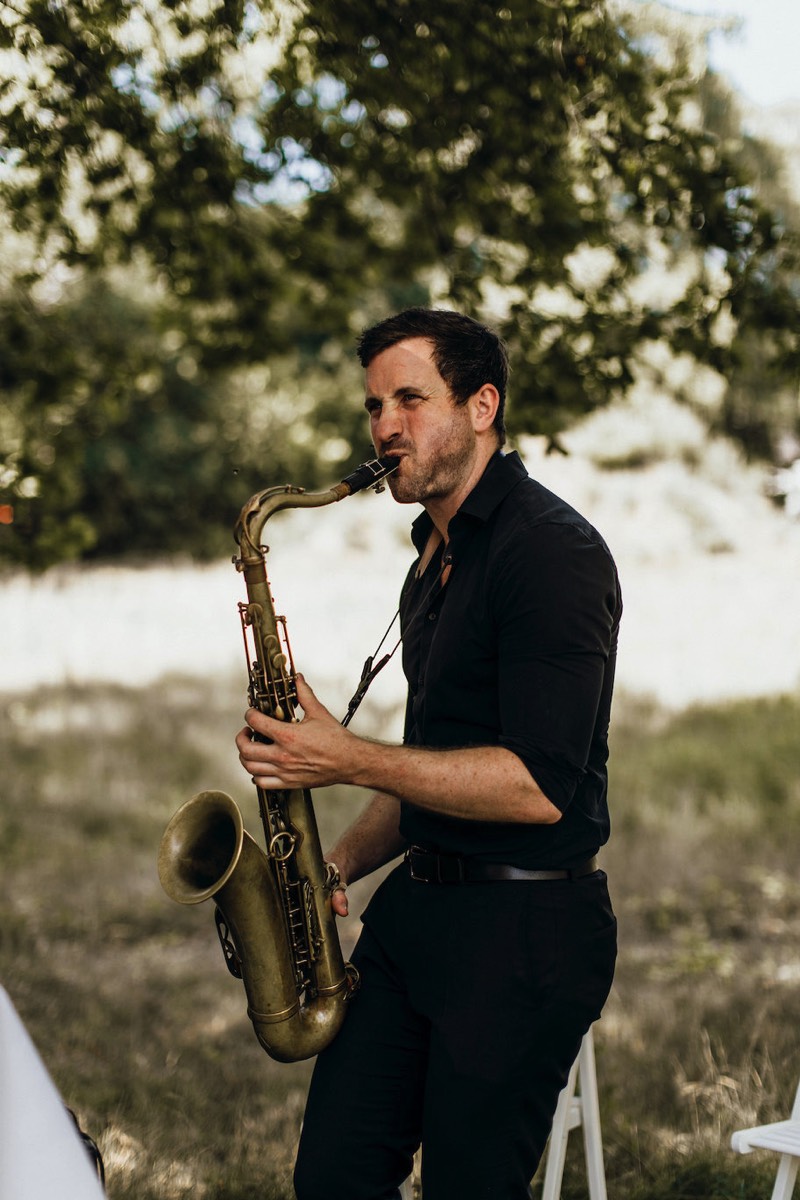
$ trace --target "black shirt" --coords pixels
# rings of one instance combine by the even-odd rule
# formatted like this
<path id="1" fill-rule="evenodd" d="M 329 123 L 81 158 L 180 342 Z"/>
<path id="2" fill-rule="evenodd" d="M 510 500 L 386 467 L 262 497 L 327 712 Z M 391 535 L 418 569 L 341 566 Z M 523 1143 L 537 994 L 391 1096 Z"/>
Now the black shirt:
<path id="1" fill-rule="evenodd" d="M 529 868 L 574 867 L 596 852 L 608 838 L 607 777 L 607 738 L 622 601 L 615 564 L 602 538 L 578 512 L 530 477 L 518 455 L 497 453 L 450 523 L 446 556 L 453 562 L 445 586 L 441 585 L 442 551 L 436 554 L 420 579 L 412 566 L 401 592 L 402 661 L 409 689 L 404 740 L 409 745 L 446 748 L 500 744 L 516 754 L 563 817 L 554 825 L 474 821 L 430 812 L 402 802 L 400 831 L 410 843 Z M 412 539 L 421 556 L 434 526 L 424 511 L 412 526 Z"/>

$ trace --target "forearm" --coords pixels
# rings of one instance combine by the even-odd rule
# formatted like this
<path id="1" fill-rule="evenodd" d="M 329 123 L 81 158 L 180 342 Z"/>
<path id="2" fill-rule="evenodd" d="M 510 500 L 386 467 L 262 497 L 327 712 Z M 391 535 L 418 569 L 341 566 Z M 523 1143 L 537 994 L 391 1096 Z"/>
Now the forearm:
<path id="1" fill-rule="evenodd" d="M 521 760 L 513 752 L 497 746 L 462 748 L 448 750 L 389 745 L 357 738 L 352 757 L 351 782 L 375 789 L 424 809 L 467 820 L 552 824 L 558 821 L 562 814 L 545 796 Z"/>
<path id="2" fill-rule="evenodd" d="M 327 860 L 336 863 L 344 882 L 351 883 L 371 873 L 403 852 L 407 844 L 399 832 L 400 804 L 395 797 L 377 792 L 357 818 L 325 856 Z"/>
<path id="3" fill-rule="evenodd" d="M 433 749 L 385 744 L 356 736 L 341 726 L 319 702 L 301 676 L 297 676 L 298 696 L 306 714 L 301 722 L 281 722 L 250 709 L 247 714 L 248 725 L 236 736 L 242 765 L 261 788 L 320 787 L 338 783 L 359 785 L 394 799 L 394 809 L 379 802 L 362 829 L 364 860 L 368 859 L 366 844 L 378 846 L 382 837 L 399 853 L 400 845 L 397 824 L 400 799 L 424 809 L 467 820 L 552 824 L 561 819 L 560 810 L 545 796 L 519 756 L 499 746 Z M 267 740 L 253 740 L 253 730 Z"/>

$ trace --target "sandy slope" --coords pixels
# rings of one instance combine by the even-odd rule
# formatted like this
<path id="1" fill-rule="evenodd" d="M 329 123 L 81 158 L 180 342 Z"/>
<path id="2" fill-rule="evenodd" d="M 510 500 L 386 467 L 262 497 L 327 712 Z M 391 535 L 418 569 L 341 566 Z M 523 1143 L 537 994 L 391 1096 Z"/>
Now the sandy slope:
<path id="1" fill-rule="evenodd" d="M 626 602 L 618 679 L 626 689 L 649 692 L 671 707 L 692 701 L 797 689 L 800 679 L 800 525 L 791 522 L 764 497 L 764 478 L 743 468 L 727 448 L 712 450 L 698 470 L 674 458 L 639 470 L 600 471 L 589 459 L 586 438 L 574 437 L 569 457 L 543 455 L 541 444 L 529 439 L 522 450 L 530 472 L 576 505 L 602 532 L 618 560 Z M 228 562 L 206 567 L 176 564 L 142 569 L 110 567 L 56 569 L 37 579 L 20 574 L 0 579 L 0 658 L 3 689 L 25 689 L 67 680 L 110 679 L 138 685 L 174 669 L 207 676 L 245 670 L 236 604 L 242 593 L 240 578 Z M 270 573 L 279 610 L 287 613 L 297 663 L 334 708 L 342 706 L 367 653 L 372 650 L 392 616 L 398 585 L 410 556 L 406 528 L 416 510 L 395 506 L 387 495 L 363 496 L 321 510 L 279 514 L 268 527 Z M 402 696 L 402 678 L 394 661 L 373 689 L 369 703 L 392 708 Z"/>

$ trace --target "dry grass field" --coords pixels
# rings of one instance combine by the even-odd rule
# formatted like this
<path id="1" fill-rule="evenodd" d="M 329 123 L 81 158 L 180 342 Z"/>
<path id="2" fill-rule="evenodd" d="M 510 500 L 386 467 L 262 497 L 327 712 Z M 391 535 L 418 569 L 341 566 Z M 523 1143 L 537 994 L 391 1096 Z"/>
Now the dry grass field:
<path id="1" fill-rule="evenodd" d="M 223 967 L 209 905 L 184 909 L 165 898 L 155 872 L 155 855 L 164 823 L 183 800 L 206 786 L 230 790 L 244 806 L 252 833 L 261 836 L 230 742 L 243 710 L 239 683 L 210 686 L 175 676 L 143 690 L 99 684 L 3 697 L 1 795 L 0 976 L 65 1098 L 104 1150 L 110 1200 L 291 1200 L 290 1173 L 309 1065 L 276 1065 L 260 1051 L 245 1015 L 243 992 Z M 800 833 L 800 697 L 757 699 L 669 714 L 653 703 L 623 695 L 617 707 L 613 754 L 614 837 L 604 856 L 620 918 L 621 956 L 615 989 L 595 1037 L 610 1200 L 727 1200 L 768 1195 L 773 1162 L 758 1155 L 743 1160 L 727 1148 L 732 1129 L 785 1114 L 800 1071 L 800 891 L 795 859 Z M 360 796 L 335 788 L 316 797 L 324 840 L 358 808 Z M 566 1200 L 586 1195 L 579 1137 L 567 1155 Z M 346 943 L 357 932 L 356 916 L 343 927 Z"/>

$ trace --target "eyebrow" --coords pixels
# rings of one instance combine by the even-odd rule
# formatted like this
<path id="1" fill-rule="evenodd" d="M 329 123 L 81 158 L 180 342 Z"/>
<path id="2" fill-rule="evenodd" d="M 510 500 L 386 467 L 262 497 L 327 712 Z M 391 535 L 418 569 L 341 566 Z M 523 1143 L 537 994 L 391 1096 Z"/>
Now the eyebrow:
<path id="1" fill-rule="evenodd" d="M 392 399 L 398 399 L 410 394 L 414 395 L 427 396 L 430 391 L 421 385 L 406 384 L 396 388 L 389 398 Z M 365 398 L 364 404 L 367 405 L 374 402 L 383 403 L 384 397 L 368 394 Z"/>

